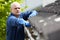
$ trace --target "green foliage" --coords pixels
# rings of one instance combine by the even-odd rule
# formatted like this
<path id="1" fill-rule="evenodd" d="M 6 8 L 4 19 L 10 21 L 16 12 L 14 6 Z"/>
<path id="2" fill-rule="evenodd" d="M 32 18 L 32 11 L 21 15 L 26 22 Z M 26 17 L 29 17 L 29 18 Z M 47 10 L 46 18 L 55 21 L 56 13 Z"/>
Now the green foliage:
<path id="1" fill-rule="evenodd" d="M 10 4 L 15 1 L 20 2 L 18 3 L 23 3 L 24 0 L 0 0 L 0 40 L 6 40 L 6 20 L 10 12 Z M 22 9 L 22 11 L 23 11 L 23 10 Z"/>

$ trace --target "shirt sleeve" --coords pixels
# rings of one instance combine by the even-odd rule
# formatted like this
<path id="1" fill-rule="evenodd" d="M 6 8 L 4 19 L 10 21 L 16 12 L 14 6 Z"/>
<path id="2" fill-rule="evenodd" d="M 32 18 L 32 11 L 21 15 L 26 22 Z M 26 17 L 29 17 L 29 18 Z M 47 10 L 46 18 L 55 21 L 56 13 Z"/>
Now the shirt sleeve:
<path id="1" fill-rule="evenodd" d="M 31 27 L 30 23 L 27 21 L 26 21 L 22 18 L 19 19 L 19 17 L 17 21 L 18 24 L 22 24 L 26 26 L 27 27 Z"/>
<path id="2" fill-rule="evenodd" d="M 24 20 L 28 20 L 29 15 L 33 12 L 31 11 L 27 11 L 22 13 L 24 14 L 22 15 Z"/>
<path id="3" fill-rule="evenodd" d="M 26 21 L 22 18 L 18 18 L 12 17 L 11 16 L 10 21 L 11 26 L 18 26 L 25 25 L 26 27 L 30 27 L 31 26 L 29 22 Z"/>
<path id="4" fill-rule="evenodd" d="M 39 13 L 35 10 L 31 10 L 33 11 L 27 10 L 29 11 L 24 12 L 23 17 L 24 20 L 29 20 L 27 19 L 37 15 Z"/>

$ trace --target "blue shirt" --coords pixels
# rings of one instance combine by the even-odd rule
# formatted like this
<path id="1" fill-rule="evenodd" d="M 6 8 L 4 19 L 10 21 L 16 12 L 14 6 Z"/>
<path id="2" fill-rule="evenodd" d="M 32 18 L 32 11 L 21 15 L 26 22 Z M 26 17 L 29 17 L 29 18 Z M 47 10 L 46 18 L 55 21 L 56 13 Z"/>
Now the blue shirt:
<path id="1" fill-rule="evenodd" d="M 17 19 L 13 13 L 11 13 L 7 20 L 7 40 L 24 40 L 24 26 L 23 25 L 27 26 L 25 27 L 30 27 L 31 26 L 29 22 L 25 21 L 26 20 L 31 17 L 33 16 L 30 16 L 34 13 L 32 12 L 28 12 L 28 11 L 24 13 L 21 13 L 19 17 Z M 36 14 L 36 13 L 35 12 L 35 14 Z"/>

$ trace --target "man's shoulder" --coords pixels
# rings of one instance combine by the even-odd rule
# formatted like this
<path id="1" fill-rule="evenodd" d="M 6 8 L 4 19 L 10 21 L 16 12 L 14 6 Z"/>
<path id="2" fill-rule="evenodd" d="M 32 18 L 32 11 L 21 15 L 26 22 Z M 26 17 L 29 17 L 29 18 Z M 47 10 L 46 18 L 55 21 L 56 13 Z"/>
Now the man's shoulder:
<path id="1" fill-rule="evenodd" d="M 14 16 L 10 16 L 9 15 L 8 20 L 16 19 L 16 17 Z"/>
<path id="2" fill-rule="evenodd" d="M 15 16 L 11 16 L 8 18 L 17 18 Z"/>

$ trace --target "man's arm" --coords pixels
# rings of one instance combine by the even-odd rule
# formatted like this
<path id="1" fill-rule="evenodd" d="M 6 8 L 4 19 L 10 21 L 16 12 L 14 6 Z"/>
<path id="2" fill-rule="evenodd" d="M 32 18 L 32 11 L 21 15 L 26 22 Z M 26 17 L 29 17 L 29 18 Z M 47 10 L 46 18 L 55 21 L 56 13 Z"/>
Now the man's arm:
<path id="1" fill-rule="evenodd" d="M 28 11 L 24 12 L 23 17 L 24 20 L 29 20 L 27 19 L 37 15 L 38 14 L 36 10 L 32 10 L 34 11 Z"/>
<path id="2" fill-rule="evenodd" d="M 11 26 L 19 26 L 24 25 L 28 27 L 30 27 L 31 26 L 29 22 L 26 21 L 22 18 L 10 17 L 10 20 L 9 18 Z"/>
<path id="3" fill-rule="evenodd" d="M 30 18 L 37 15 L 39 13 L 35 10 L 33 10 L 31 14 L 30 14 L 28 18 Z"/>

